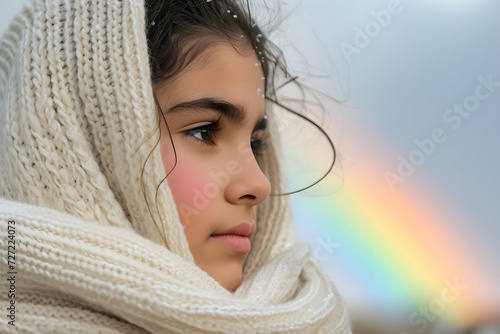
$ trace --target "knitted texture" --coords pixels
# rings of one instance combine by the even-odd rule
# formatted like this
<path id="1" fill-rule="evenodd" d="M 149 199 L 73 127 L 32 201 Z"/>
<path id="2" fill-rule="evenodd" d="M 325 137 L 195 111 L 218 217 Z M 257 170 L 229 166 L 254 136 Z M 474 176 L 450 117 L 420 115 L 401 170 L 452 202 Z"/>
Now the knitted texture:
<path id="1" fill-rule="evenodd" d="M 33 0 L 13 21 L 0 43 L 0 249 L 6 254 L 9 243 L 9 221 L 15 221 L 16 327 L 9 325 L 5 319 L 0 323 L 0 332 L 38 333 L 351 333 L 350 324 L 345 307 L 328 275 L 311 256 L 310 246 L 295 239 L 289 200 L 286 196 L 271 196 L 259 205 L 256 232 L 243 271 L 243 283 L 233 294 L 195 265 L 169 187 L 158 187 L 165 175 L 158 142 L 158 115 L 154 101 L 145 31 L 145 11 L 143 0 Z M 287 187 L 278 159 L 279 142 L 272 110 L 267 108 L 270 142 L 259 163 L 270 180 L 274 192 L 286 192 Z M 1 293 L 0 303 L 4 311 L 9 304 L 6 293 Z M 7 257 L 2 255 L 2 272 L 8 272 Z M 0 288 L 8 292 L 8 283 L 3 279 Z"/>

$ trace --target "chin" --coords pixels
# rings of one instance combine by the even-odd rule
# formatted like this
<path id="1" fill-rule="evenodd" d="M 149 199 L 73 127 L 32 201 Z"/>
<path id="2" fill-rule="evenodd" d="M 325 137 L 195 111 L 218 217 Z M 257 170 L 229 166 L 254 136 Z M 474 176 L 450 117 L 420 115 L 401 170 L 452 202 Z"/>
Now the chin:
<path id="1" fill-rule="evenodd" d="M 204 257 L 200 256 L 200 252 L 194 252 L 194 257 L 196 265 L 204 271 L 228 291 L 233 292 L 240 287 L 243 277 L 243 267 L 246 257 L 241 254 L 222 252 L 218 249 L 210 250 L 215 256 L 206 256 Z M 203 251 L 206 253 L 209 251 L 205 250 Z"/>
<path id="2" fill-rule="evenodd" d="M 210 275 L 223 286 L 227 291 L 234 292 L 238 289 L 242 282 L 242 266 L 238 266 L 237 268 L 225 268 L 214 273 L 214 275 Z"/>
<path id="3" fill-rule="evenodd" d="M 234 293 L 239 287 L 241 284 L 241 280 L 237 283 L 233 283 L 229 285 L 224 285 L 224 286 L 226 289 L 227 290 Z"/>

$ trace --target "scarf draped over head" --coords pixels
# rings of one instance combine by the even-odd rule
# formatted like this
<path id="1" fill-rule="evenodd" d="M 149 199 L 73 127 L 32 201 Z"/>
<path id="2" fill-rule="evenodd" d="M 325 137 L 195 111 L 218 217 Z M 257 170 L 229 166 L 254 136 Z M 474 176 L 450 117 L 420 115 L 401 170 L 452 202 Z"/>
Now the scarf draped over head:
<path id="1" fill-rule="evenodd" d="M 87 332 L 95 333 L 350 333 L 351 329 L 345 307 L 328 275 L 311 256 L 310 246 L 295 239 L 287 196 L 271 196 L 259 206 L 257 231 L 243 270 L 243 283 L 233 294 L 195 265 L 169 187 L 157 187 L 165 177 L 158 141 L 158 114 L 154 103 L 145 30 L 145 10 L 143 0 L 33 0 L 13 21 L 0 42 L 0 239 L 2 273 L 13 272 L 15 297 L 2 293 L 0 299 L 2 309 L 15 305 L 14 318 L 4 317 L 0 324 L 0 332 L 53 333 Z M 260 163 L 275 192 L 286 193 L 286 183 L 282 176 L 277 156 L 279 142 L 271 109 L 267 113 L 271 140 Z M 12 284 L 4 279 L 1 284 L 2 292 L 8 291 Z M 7 249 L 15 253 L 15 262 L 7 262 Z"/>

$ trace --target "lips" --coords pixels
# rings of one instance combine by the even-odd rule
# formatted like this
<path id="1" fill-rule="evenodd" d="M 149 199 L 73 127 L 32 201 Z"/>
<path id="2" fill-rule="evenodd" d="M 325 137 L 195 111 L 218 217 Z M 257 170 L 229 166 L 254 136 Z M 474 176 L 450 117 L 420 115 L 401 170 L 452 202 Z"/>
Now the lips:
<path id="1" fill-rule="evenodd" d="M 250 238 L 255 232 L 256 228 L 256 224 L 251 222 L 245 221 L 238 225 L 231 228 L 225 231 L 219 233 L 215 233 L 211 235 L 213 236 L 222 235 L 237 235 L 246 237 Z"/>
<path id="2" fill-rule="evenodd" d="M 247 253 L 251 250 L 251 242 L 250 238 L 254 233 L 256 229 L 256 224 L 248 221 L 244 221 L 238 225 L 231 228 L 222 232 L 213 234 L 211 236 L 212 239 L 229 248 L 236 252 Z"/>

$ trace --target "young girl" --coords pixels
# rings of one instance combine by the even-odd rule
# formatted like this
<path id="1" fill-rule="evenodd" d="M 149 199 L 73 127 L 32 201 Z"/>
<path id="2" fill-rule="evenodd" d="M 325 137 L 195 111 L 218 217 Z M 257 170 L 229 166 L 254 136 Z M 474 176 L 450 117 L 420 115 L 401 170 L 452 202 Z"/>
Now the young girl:
<path id="1" fill-rule="evenodd" d="M 109 1 L 35 0 L 13 22 L 0 44 L 0 179 L 0 206 L 2 269 L 9 280 L 3 280 L 2 307 L 8 313 L 0 325 L 2 332 L 70 333 L 75 332 L 94 333 L 351 333 L 350 324 L 344 305 L 329 277 L 311 256 L 310 247 L 294 237 L 286 186 L 277 157 L 279 146 L 271 102 L 275 100 L 275 76 L 283 66 L 251 16 L 248 6 L 232 0 L 162 1 Z"/>

